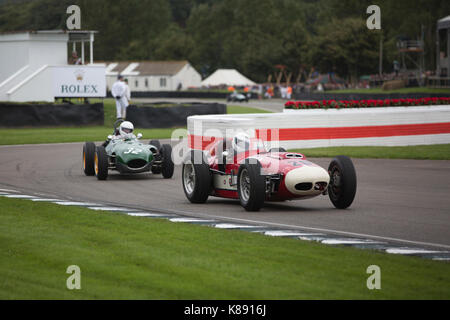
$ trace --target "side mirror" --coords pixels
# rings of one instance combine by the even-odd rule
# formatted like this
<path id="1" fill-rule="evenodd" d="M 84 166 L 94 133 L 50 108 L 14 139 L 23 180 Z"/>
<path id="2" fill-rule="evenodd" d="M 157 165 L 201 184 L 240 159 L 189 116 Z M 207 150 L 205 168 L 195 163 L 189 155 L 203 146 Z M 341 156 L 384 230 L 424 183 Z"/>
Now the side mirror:
<path id="1" fill-rule="evenodd" d="M 141 137 L 143 136 L 142 133 L 138 133 L 137 135 L 137 139 L 143 138 Z"/>
<path id="2" fill-rule="evenodd" d="M 111 135 L 109 135 L 107 136 L 108 140 L 112 140 L 113 136 Z"/>

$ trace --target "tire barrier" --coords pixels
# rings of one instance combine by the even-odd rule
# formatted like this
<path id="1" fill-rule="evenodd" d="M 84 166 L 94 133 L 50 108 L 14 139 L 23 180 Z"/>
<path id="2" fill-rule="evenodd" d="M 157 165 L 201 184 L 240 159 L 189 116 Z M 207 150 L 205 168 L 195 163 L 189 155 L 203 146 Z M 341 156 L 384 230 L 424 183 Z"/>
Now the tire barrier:
<path id="1" fill-rule="evenodd" d="M 156 104 L 142 105 L 130 105 L 127 109 L 127 120 L 132 122 L 136 127 L 145 128 L 170 128 L 180 126 L 185 126 L 188 117 L 194 115 L 218 114 L 223 115 L 227 113 L 226 105 L 217 103 L 195 103 L 175 104 L 172 106 L 156 106 L 169 103 L 161 102 Z"/>
<path id="2" fill-rule="evenodd" d="M 87 104 L 54 104 L 0 103 L 0 127 L 33 127 L 56 126 L 77 126 L 100 125 L 104 125 L 104 112 L 103 103 Z"/>
<path id="3" fill-rule="evenodd" d="M 436 144 L 445 144 L 450 142 L 450 105 L 443 105 L 439 106 L 409 107 L 391 107 L 366 109 L 314 110 L 287 110 L 283 113 L 226 115 L 219 117 L 213 115 L 207 116 L 194 116 L 188 118 L 188 142 L 190 147 L 196 149 L 205 149 L 208 144 L 236 132 L 242 130 L 267 142 L 267 147 L 283 147 L 287 149 L 339 146 L 394 146 Z"/>

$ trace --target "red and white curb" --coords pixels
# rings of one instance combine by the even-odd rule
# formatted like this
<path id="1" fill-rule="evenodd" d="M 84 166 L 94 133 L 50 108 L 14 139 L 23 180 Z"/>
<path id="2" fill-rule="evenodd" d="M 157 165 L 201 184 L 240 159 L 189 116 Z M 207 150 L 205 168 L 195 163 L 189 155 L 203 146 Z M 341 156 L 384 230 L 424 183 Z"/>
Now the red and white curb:
<path id="1" fill-rule="evenodd" d="M 281 229 L 272 228 L 264 225 L 232 223 L 218 219 L 209 219 L 184 216 L 177 213 L 151 212 L 146 212 L 145 210 L 88 202 L 59 199 L 52 197 L 48 197 L 23 194 L 16 190 L 10 189 L 0 189 L 0 197 L 4 197 L 14 199 L 28 200 L 36 202 L 47 202 L 64 206 L 77 206 L 100 212 L 104 211 L 121 213 L 133 217 L 140 217 L 166 219 L 171 222 L 176 223 L 188 223 L 214 227 L 219 229 L 230 230 L 238 230 L 261 234 L 272 237 L 285 237 L 303 240 L 318 242 L 322 244 L 336 246 L 348 246 L 365 249 L 370 249 L 391 254 L 414 256 L 440 261 L 450 261 L 450 251 L 440 250 L 433 250 L 416 246 L 412 247 L 386 241 L 369 239 L 360 237 L 343 237 L 328 233 L 317 233 L 305 230 Z"/>

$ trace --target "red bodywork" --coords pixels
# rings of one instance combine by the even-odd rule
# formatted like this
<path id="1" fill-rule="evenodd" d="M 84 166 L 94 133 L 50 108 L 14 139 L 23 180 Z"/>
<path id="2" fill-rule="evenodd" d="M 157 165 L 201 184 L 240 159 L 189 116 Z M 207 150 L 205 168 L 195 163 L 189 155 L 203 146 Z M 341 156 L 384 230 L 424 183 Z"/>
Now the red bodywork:
<path id="1" fill-rule="evenodd" d="M 226 158 L 225 165 L 222 155 L 222 150 L 231 150 L 231 139 L 225 139 L 223 140 L 218 140 L 206 147 L 205 152 L 209 155 L 208 160 L 210 168 L 213 173 L 213 183 L 214 187 L 211 195 L 220 197 L 238 199 L 239 197 L 237 190 L 237 177 L 240 165 L 248 158 L 257 159 L 261 165 L 263 174 L 273 180 L 272 183 L 274 190 L 267 193 L 266 200 L 271 201 L 280 201 L 292 199 L 310 198 L 311 196 L 300 195 L 291 193 L 287 188 L 285 184 L 285 178 L 287 173 L 292 170 L 303 167 L 319 167 L 319 166 L 307 160 L 305 156 L 299 153 L 287 152 L 267 152 L 259 143 L 260 139 L 252 139 L 250 150 L 236 154 L 231 152 Z M 320 191 L 325 191 L 326 187 L 325 185 Z"/>

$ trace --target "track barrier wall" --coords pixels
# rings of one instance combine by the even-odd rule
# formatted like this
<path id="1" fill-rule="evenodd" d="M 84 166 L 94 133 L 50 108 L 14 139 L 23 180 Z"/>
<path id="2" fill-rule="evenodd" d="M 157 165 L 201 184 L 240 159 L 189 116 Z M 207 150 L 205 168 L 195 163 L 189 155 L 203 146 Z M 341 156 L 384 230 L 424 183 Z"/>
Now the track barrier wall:
<path id="1" fill-rule="evenodd" d="M 212 115 L 188 117 L 189 148 L 204 149 L 212 142 L 240 131 L 244 131 L 267 142 L 268 147 L 283 147 L 287 149 L 339 146 L 397 146 L 450 143 L 450 106 L 442 105 L 440 106 L 364 108 L 359 109 L 295 110 L 286 109 L 284 113 L 224 115 L 219 117 Z"/>
<path id="2" fill-rule="evenodd" d="M 0 127 L 33 127 L 56 126 L 73 126 L 96 125 L 104 125 L 104 112 L 103 103 L 89 104 L 32 104 L 26 103 L 22 104 L 16 103 L 0 103 Z"/>
<path id="3" fill-rule="evenodd" d="M 412 93 L 353 93 L 293 93 L 292 100 L 316 101 L 327 100 L 366 100 L 373 99 L 377 100 L 394 99 L 415 99 L 422 98 L 443 97 L 447 97 L 450 95 L 448 94 Z"/>
<path id="4" fill-rule="evenodd" d="M 153 105 L 142 105 L 138 106 L 134 105 L 130 105 L 127 109 L 127 113 L 126 118 L 133 123 L 135 127 L 146 128 L 161 128 L 184 127 L 188 117 L 194 115 L 217 114 L 223 115 L 227 113 L 226 104 L 212 103 L 188 103 L 166 107 Z M 166 104 L 162 102 L 161 104 Z"/>

